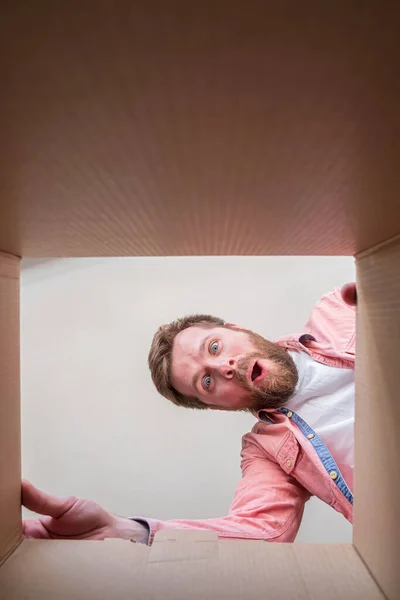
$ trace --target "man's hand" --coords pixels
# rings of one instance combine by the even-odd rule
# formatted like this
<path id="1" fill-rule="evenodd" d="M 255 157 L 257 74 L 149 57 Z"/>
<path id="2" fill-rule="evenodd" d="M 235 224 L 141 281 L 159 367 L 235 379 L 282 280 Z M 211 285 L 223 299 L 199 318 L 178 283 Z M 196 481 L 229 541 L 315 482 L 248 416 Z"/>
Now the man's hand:
<path id="1" fill-rule="evenodd" d="M 113 516 L 93 501 L 74 497 L 62 498 L 50 495 L 36 488 L 28 482 L 22 481 L 22 504 L 30 510 L 44 516 L 37 519 L 23 521 L 23 533 L 27 538 L 91 540 L 102 540 L 106 538 L 121 538 L 147 544 L 148 532 L 145 526 L 131 520 Z"/>
<path id="2" fill-rule="evenodd" d="M 356 306 L 357 302 L 357 295 L 356 284 L 354 283 L 349 283 L 345 285 L 344 285 L 341 290 L 341 294 L 343 299 L 348 305 L 352 306 Z"/>

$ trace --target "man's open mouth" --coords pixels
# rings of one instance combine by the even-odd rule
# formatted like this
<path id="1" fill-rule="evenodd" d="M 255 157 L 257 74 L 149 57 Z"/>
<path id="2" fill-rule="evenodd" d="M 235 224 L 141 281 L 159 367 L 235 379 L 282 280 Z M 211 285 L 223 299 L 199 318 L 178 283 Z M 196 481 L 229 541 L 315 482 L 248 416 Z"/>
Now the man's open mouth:
<path id="1" fill-rule="evenodd" d="M 257 381 L 260 377 L 261 379 L 263 375 L 263 370 L 262 368 L 257 361 L 256 361 L 253 366 L 251 373 L 251 380 L 253 383 Z"/>

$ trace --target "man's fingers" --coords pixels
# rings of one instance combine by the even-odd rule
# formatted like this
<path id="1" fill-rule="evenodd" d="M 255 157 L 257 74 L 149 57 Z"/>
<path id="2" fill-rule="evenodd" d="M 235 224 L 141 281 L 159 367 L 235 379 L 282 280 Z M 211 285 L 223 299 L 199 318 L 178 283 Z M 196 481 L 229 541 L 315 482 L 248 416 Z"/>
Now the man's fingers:
<path id="1" fill-rule="evenodd" d="M 38 519 L 32 519 L 30 520 L 23 520 L 22 524 L 23 526 L 23 533 L 26 538 L 47 539 L 51 538 L 49 532 L 42 521 Z"/>
<path id="2" fill-rule="evenodd" d="M 357 304 L 357 295 L 356 284 L 354 283 L 349 283 L 345 285 L 344 285 L 341 290 L 341 294 L 343 299 L 348 305 L 352 306 L 356 306 Z"/>
<path id="3" fill-rule="evenodd" d="M 50 516 L 54 518 L 58 518 L 70 509 L 76 501 L 75 497 L 61 498 L 50 495 L 36 488 L 30 483 L 26 481 L 22 481 L 22 504 L 28 509 L 38 514 Z"/>

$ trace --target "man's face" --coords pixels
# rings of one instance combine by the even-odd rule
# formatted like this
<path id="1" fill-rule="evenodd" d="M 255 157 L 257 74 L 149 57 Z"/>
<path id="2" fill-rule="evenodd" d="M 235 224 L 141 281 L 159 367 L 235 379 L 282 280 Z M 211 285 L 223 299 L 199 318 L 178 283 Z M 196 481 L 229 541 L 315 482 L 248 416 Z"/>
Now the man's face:
<path id="1" fill-rule="evenodd" d="M 181 331 L 174 340 L 171 362 L 171 383 L 176 390 L 185 396 L 195 397 L 211 407 L 232 410 L 275 408 L 282 406 L 293 393 L 298 377 L 296 368 L 290 355 L 281 347 L 266 340 L 253 332 L 232 327 L 210 327 L 194 326 Z"/>

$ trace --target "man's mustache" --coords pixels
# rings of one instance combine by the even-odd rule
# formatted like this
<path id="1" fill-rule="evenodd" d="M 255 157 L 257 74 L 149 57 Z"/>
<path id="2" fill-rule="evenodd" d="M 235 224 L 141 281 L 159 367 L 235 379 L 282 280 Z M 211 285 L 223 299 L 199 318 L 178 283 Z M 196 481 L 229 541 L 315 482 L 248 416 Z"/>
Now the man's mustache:
<path id="1" fill-rule="evenodd" d="M 235 377 L 238 382 L 247 389 L 253 389 L 248 379 L 248 372 L 251 364 L 263 357 L 258 353 L 253 353 L 243 357 L 238 361 L 237 366 L 235 373 Z"/>

